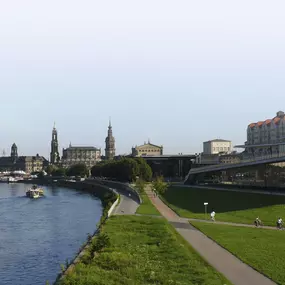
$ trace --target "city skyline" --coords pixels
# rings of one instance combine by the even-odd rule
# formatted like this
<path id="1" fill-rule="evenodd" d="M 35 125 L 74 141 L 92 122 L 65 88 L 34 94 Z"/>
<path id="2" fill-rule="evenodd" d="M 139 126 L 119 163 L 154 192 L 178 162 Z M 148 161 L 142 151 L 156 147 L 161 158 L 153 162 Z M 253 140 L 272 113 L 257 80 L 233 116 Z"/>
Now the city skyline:
<path id="1" fill-rule="evenodd" d="M 107 2 L 86 0 L 82 2 L 67 1 L 42 3 L 34 0 L 17 1 L 17 10 L 14 2 L 5 2 L 1 10 L 0 25 L 0 35 L 3 43 L 0 48 L 1 133 L 0 149 L 9 153 L 10 146 L 15 142 L 21 154 L 30 155 L 40 154 L 49 158 L 51 130 L 55 120 L 59 134 L 60 151 L 71 142 L 75 145 L 94 145 L 103 150 L 109 116 L 111 115 L 117 154 L 129 153 L 132 147 L 150 139 L 154 144 L 163 145 L 165 153 L 198 153 L 202 151 L 202 142 L 212 139 L 219 138 L 232 140 L 233 145 L 245 143 L 247 124 L 270 118 L 278 111 L 284 109 L 281 105 L 285 90 L 284 74 L 285 20 L 282 13 L 285 7 L 285 3 L 278 1 L 273 5 L 265 1 L 240 1 L 234 4 L 222 0 L 201 2 L 183 0 L 178 4 L 171 1 L 145 1 L 140 4 L 125 0 Z"/>

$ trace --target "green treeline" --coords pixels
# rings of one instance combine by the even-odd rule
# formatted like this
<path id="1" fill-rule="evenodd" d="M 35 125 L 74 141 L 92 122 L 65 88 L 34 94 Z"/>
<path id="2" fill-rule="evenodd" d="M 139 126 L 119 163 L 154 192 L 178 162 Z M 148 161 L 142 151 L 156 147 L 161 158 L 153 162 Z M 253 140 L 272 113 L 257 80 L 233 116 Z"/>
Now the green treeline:
<path id="1" fill-rule="evenodd" d="M 146 162 L 143 158 L 122 158 L 118 160 L 107 161 L 100 163 L 94 166 L 91 170 L 91 175 L 95 177 L 105 177 L 115 179 L 119 181 L 126 182 L 130 182 L 134 181 L 139 178 L 145 181 L 151 181 L 152 177 L 152 170 L 150 166 Z"/>
<path id="2" fill-rule="evenodd" d="M 114 179 L 118 181 L 125 182 L 129 182 L 136 181 L 138 178 L 144 181 L 148 182 L 152 180 L 153 173 L 151 168 L 143 158 L 122 158 L 118 160 L 104 161 L 97 164 L 91 168 L 91 175 L 95 177 L 105 177 L 110 179 Z M 90 171 L 85 164 L 77 164 L 68 168 L 64 168 L 59 166 L 51 165 L 47 167 L 46 171 L 48 175 L 55 177 L 73 176 L 84 177 L 90 177 Z"/>

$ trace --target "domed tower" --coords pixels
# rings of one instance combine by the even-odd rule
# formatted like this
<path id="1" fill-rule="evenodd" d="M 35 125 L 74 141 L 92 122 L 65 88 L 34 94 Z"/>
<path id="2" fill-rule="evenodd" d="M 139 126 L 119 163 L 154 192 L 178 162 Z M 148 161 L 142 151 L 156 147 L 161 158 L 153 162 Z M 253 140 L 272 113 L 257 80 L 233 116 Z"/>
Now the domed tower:
<path id="1" fill-rule="evenodd" d="M 106 144 L 105 151 L 105 155 L 107 160 L 112 160 L 114 158 L 115 154 L 115 138 L 113 136 L 112 131 L 111 120 L 109 120 L 108 135 L 105 140 L 105 146 Z"/>
<path id="2" fill-rule="evenodd" d="M 14 142 L 11 148 L 11 158 L 14 164 L 15 162 L 16 164 L 16 162 L 18 158 L 18 154 L 17 147 L 15 143 Z"/>

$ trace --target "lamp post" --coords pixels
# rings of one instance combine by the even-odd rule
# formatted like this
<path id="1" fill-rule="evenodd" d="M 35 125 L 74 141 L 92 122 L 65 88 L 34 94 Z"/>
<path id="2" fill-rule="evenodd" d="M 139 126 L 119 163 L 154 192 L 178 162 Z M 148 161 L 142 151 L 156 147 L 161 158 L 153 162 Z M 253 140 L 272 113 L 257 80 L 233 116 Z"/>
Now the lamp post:
<path id="1" fill-rule="evenodd" d="M 208 202 L 204 202 L 205 210 L 205 221 L 207 218 L 207 208 Z"/>

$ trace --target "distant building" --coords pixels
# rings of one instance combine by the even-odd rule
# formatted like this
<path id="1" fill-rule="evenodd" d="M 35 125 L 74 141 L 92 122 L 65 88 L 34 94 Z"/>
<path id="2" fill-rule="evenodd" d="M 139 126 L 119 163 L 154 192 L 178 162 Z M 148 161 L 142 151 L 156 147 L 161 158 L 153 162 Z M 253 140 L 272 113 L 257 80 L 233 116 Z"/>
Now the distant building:
<path id="1" fill-rule="evenodd" d="M 50 163 L 53 164 L 58 164 L 60 161 L 60 157 L 58 147 L 58 140 L 57 131 L 54 124 L 54 126 L 52 132 L 51 148 L 50 159 Z"/>
<path id="2" fill-rule="evenodd" d="M 240 153 L 232 153 L 230 154 L 220 155 L 219 159 L 219 163 L 224 164 L 229 164 L 240 163 L 242 159 L 242 157 Z"/>
<path id="3" fill-rule="evenodd" d="M 146 142 L 142 145 L 133 147 L 132 150 L 132 156 L 138 157 L 139 156 L 159 156 L 163 155 L 163 146 L 160 146 L 152 144 L 151 144 L 149 140 L 147 144 Z"/>
<path id="4" fill-rule="evenodd" d="M 208 155 L 223 153 L 225 153 L 227 154 L 232 152 L 232 142 L 228 140 L 218 139 L 213 139 L 215 140 L 210 140 L 206 142 L 203 143 L 203 154 Z"/>
<path id="5" fill-rule="evenodd" d="M 195 163 L 197 165 L 211 165 L 218 164 L 221 162 L 219 161 L 220 155 L 218 154 L 207 154 L 201 153 L 196 156 Z"/>
<path id="6" fill-rule="evenodd" d="M 251 155 L 256 156 L 270 155 L 279 154 L 285 154 L 285 145 L 279 143 L 285 143 L 285 115 L 283 111 L 279 111 L 274 118 L 249 124 L 247 128 L 247 140 L 245 143 L 246 152 Z"/>
<path id="7" fill-rule="evenodd" d="M 43 157 L 38 155 L 34 156 L 18 156 L 18 149 L 15 143 L 14 143 L 11 148 L 11 152 L 10 156 L 6 157 L 0 157 L 0 170 L 3 171 L 11 171 L 20 170 L 24 171 L 29 174 L 35 172 L 39 172 L 43 170 L 48 164 L 48 161 Z"/>
<path id="8" fill-rule="evenodd" d="M 114 159 L 116 149 L 115 148 L 115 139 L 112 132 L 111 119 L 109 122 L 108 130 L 108 134 L 105 140 L 105 158 L 106 160 L 110 160 Z"/>
<path id="9" fill-rule="evenodd" d="M 64 149 L 63 148 L 63 153 L 61 163 L 63 167 L 69 167 L 76 164 L 84 163 L 87 167 L 91 168 L 93 166 L 98 162 L 101 161 L 101 150 L 95 147 L 91 146 L 71 146 L 71 143 L 68 148 Z"/>

